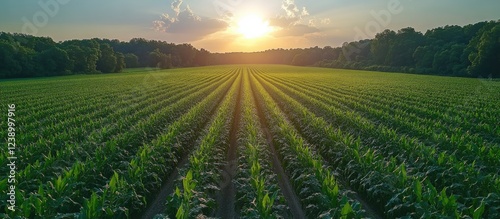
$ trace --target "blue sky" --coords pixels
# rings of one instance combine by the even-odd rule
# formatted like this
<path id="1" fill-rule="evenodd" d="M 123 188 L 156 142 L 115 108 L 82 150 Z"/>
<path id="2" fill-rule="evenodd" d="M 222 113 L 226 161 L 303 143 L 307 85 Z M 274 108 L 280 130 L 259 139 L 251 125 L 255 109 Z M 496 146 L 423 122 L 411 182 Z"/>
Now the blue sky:
<path id="1" fill-rule="evenodd" d="M 97 37 L 123 40 L 127 41 L 132 38 L 140 37 L 178 43 L 190 43 L 199 48 L 204 48 L 215 52 L 238 51 L 253 51 L 280 47 L 285 48 L 320 46 L 338 46 L 345 42 L 367 37 L 371 38 L 377 32 L 387 29 L 396 30 L 411 26 L 423 32 L 428 29 L 446 25 L 464 25 L 481 21 L 500 19 L 500 0 L 361 0 L 357 1 L 337 0 L 164 0 L 36 0 L 29 1 L 11 0 L 2 0 L 0 4 L 0 31 L 11 32 L 21 32 L 41 36 L 49 36 L 57 41 Z M 240 18 L 250 14 L 258 16 L 271 27 L 272 31 L 264 36 L 254 39 L 246 39 L 234 29 Z"/>

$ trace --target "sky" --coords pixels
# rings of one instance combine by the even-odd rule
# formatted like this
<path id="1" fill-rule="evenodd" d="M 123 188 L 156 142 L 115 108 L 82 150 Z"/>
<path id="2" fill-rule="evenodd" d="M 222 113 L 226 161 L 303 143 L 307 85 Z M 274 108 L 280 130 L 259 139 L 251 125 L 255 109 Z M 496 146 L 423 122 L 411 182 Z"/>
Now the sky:
<path id="1" fill-rule="evenodd" d="M 143 38 L 178 43 L 189 43 L 198 48 L 203 48 L 213 52 L 244 52 L 259 51 L 275 48 L 304 48 L 317 46 L 321 47 L 328 46 L 336 47 L 348 42 L 374 37 L 376 33 L 381 32 L 386 29 L 397 30 L 407 27 L 413 27 L 417 30 L 423 32 L 430 29 L 447 25 L 465 25 L 485 21 L 500 19 L 500 1 L 496 0 L 338 0 L 25 0 L 1 0 L 0 5 L 0 31 L 52 37 L 56 42 L 72 39 L 105 38 L 127 41 L 133 38 Z"/>

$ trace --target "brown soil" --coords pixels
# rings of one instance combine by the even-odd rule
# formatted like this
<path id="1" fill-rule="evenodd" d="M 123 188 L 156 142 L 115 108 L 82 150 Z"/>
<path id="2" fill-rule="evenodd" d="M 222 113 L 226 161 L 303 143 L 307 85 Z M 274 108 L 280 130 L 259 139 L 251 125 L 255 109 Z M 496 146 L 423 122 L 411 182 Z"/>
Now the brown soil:
<path id="1" fill-rule="evenodd" d="M 277 154 L 273 141 L 273 137 L 269 129 L 270 126 L 264 115 L 264 111 L 258 103 L 256 98 L 257 96 L 255 85 L 254 86 L 255 80 L 250 79 L 251 83 L 252 91 L 254 98 L 255 104 L 262 129 L 264 133 L 271 152 L 272 158 L 272 164 L 274 172 L 278 175 L 278 182 L 281 190 L 288 204 L 288 206 L 294 218 L 306 218 L 306 217 L 301 205 L 300 200 L 295 193 L 288 177 L 285 173 Z"/>
<path id="2" fill-rule="evenodd" d="M 222 179 L 220 185 L 221 190 L 218 199 L 218 207 L 217 211 L 216 216 L 220 218 L 236 218 L 235 205 L 235 199 L 236 193 L 234 185 L 233 180 L 237 172 L 238 165 L 237 164 L 238 133 L 241 119 L 241 106 L 242 94 L 243 76 L 239 76 L 241 77 L 237 96 L 235 109 L 233 113 L 232 120 L 232 124 L 229 135 L 230 139 L 229 143 L 229 147 L 227 153 L 227 161 L 226 165 L 222 169 Z"/>
<path id="3" fill-rule="evenodd" d="M 162 187 L 155 199 L 141 218 L 144 219 L 151 219 L 157 214 L 163 213 L 165 210 L 165 206 L 167 198 L 174 190 L 174 184 L 176 180 L 179 176 L 178 168 L 176 168 L 170 175 L 166 181 L 164 182 L 166 182 Z M 188 161 L 188 157 L 186 156 L 178 165 L 178 167 L 184 166 L 187 162 Z"/>
<path id="4" fill-rule="evenodd" d="M 145 219 L 149 219 L 154 218 L 154 215 L 164 213 L 166 209 L 166 201 L 169 195 L 173 193 L 175 188 L 175 183 L 179 176 L 178 169 L 184 166 L 188 163 L 189 153 L 188 153 L 183 156 L 181 161 L 176 166 L 173 172 L 169 175 L 161 189 L 155 199 L 149 204 L 147 209 L 144 212 L 140 218 Z M 221 103 L 223 99 L 222 97 L 217 100 L 218 104 L 210 111 L 209 115 L 213 114 Z M 193 138 L 193 141 L 185 145 L 191 146 L 194 145 L 195 141 Z M 233 79 L 227 79 L 233 81 L 235 84 L 237 76 Z M 133 215 L 132 218 L 138 218 L 140 215 Z M 207 120 L 202 127 L 206 126 L 209 121 Z M 231 86 L 226 90 L 226 94 L 228 92 Z"/>

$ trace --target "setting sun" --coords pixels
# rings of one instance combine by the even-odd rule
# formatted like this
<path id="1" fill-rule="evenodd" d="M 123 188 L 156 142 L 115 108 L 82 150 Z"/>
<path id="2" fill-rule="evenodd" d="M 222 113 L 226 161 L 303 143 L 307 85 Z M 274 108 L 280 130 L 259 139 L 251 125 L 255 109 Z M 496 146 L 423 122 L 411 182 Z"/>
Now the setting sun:
<path id="1" fill-rule="evenodd" d="M 268 22 L 263 20 L 261 17 L 255 15 L 251 15 L 249 16 L 243 17 L 239 20 L 238 25 L 238 32 L 244 36 L 246 38 L 251 39 L 260 37 L 264 36 L 270 32 L 271 32 L 271 27 L 270 27 Z"/>

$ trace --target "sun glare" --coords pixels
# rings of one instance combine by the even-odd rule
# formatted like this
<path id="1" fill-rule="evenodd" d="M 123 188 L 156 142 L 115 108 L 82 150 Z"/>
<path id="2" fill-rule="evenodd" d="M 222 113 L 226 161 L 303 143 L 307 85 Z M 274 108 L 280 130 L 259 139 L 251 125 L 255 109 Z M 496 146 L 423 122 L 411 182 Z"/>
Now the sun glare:
<path id="1" fill-rule="evenodd" d="M 243 17 L 239 20 L 238 25 L 238 32 L 244 36 L 246 38 L 251 39 L 265 36 L 267 34 L 271 31 L 271 27 L 270 27 L 268 22 L 264 21 L 261 17 L 255 15 L 251 15 L 249 16 Z"/>

